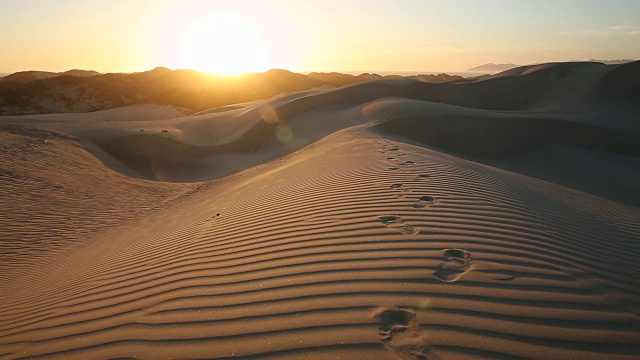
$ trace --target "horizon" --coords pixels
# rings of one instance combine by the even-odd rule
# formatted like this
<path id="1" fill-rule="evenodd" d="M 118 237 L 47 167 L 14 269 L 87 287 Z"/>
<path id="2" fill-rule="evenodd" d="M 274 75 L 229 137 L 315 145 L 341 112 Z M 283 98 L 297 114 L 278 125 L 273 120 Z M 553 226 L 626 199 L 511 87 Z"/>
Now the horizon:
<path id="1" fill-rule="evenodd" d="M 180 68 L 173 69 L 163 66 L 156 66 L 151 68 L 135 71 L 127 72 L 123 71 L 107 72 L 102 72 L 92 69 L 83 69 L 75 68 L 58 71 L 51 70 L 33 69 L 20 70 L 12 72 L 4 72 L 0 71 L 0 77 L 11 75 L 16 73 L 29 72 L 39 72 L 62 73 L 75 70 L 86 71 L 96 71 L 101 75 L 110 73 L 123 74 L 129 74 L 152 71 L 158 68 L 165 68 L 172 71 L 195 71 L 207 75 L 229 77 L 267 72 L 271 70 L 282 70 L 294 73 L 306 75 L 313 73 L 335 73 L 352 75 L 373 74 L 384 76 L 393 75 L 406 76 L 447 74 L 445 75 L 476 76 L 486 74 L 494 74 L 502 71 L 478 71 L 469 69 L 465 70 L 431 70 L 427 69 L 423 70 L 331 70 L 327 71 L 307 70 L 296 71 L 288 69 L 278 68 L 271 68 L 261 71 L 248 72 L 235 74 L 227 74 L 201 71 L 196 69 Z M 552 61 L 546 63 L 577 62 L 589 62 L 594 61 L 598 62 L 607 61 L 627 61 L 631 62 L 640 61 L 637 59 L 590 59 L 586 60 Z M 547 63 L 518 64 L 500 63 L 487 63 L 476 66 L 477 67 L 488 65 L 516 65 L 516 67 L 540 65 Z"/>
<path id="2" fill-rule="evenodd" d="M 100 75 L 109 73 L 124 74 L 129 74 L 152 71 L 159 68 L 164 68 L 173 71 L 195 71 L 206 75 L 219 76 L 232 76 L 245 75 L 257 73 L 264 73 L 273 70 L 282 70 L 294 73 L 306 75 L 313 73 L 337 73 L 357 76 L 363 74 L 375 74 L 383 76 L 392 75 L 408 76 L 415 75 L 433 75 L 444 74 L 451 75 L 468 73 L 473 75 L 478 74 L 485 74 L 488 72 L 470 71 L 466 70 L 462 71 L 432 70 L 355 70 L 338 70 L 324 71 L 308 70 L 294 71 L 289 69 L 277 68 L 270 68 L 263 71 L 259 71 L 233 74 L 223 74 L 212 72 L 206 72 L 195 69 L 181 68 L 174 69 L 161 66 L 154 66 L 156 67 L 130 72 L 119 71 L 113 72 L 102 72 L 91 69 L 80 69 L 76 68 L 57 71 L 52 70 L 32 69 L 21 70 L 12 72 L 0 72 L 0 76 L 5 76 L 18 73 L 33 72 L 62 73 L 75 70 L 84 71 L 97 71 Z"/>
<path id="3" fill-rule="evenodd" d="M 123 71 L 109 72 L 102 72 L 92 69 L 81 69 L 77 68 L 61 70 L 62 71 L 35 69 L 28 69 L 11 72 L 0 72 L 0 76 L 26 72 L 35 72 L 62 73 L 75 70 L 84 71 L 95 71 L 101 74 L 117 73 L 120 74 L 129 74 L 152 71 L 159 68 L 164 68 L 173 71 L 195 71 L 206 75 L 221 76 L 233 76 L 267 72 L 273 70 L 282 70 L 294 73 L 306 75 L 313 73 L 335 73 L 352 75 L 371 74 L 375 74 L 383 76 L 390 75 L 399 75 L 403 76 L 420 75 L 436 75 L 441 73 L 450 75 L 466 73 L 474 74 L 479 73 L 487 74 L 486 72 L 472 71 L 466 70 L 460 71 L 438 70 L 332 70 L 328 71 L 306 70 L 297 71 L 281 68 L 270 68 L 263 71 L 259 71 L 233 74 L 223 74 L 201 71 L 196 69 L 180 68 L 170 68 L 162 66 L 156 66 L 151 68 L 145 69 L 138 71 L 127 72 Z M 520 66 L 527 66 L 531 64 L 519 65 Z"/>
<path id="4" fill-rule="evenodd" d="M 0 40 L 0 73 L 8 74 L 28 70 L 59 72 L 74 69 L 94 70 L 101 73 L 132 73 L 160 67 L 172 69 L 191 69 L 206 73 L 227 74 L 262 72 L 272 68 L 286 69 L 296 73 L 325 72 L 360 72 L 345 69 L 378 69 L 363 72 L 461 72 L 486 63 L 528 64 L 569 61 L 579 59 L 640 59 L 640 21 L 635 14 L 640 13 L 640 1 L 618 0 L 604 4 L 594 1 L 541 1 L 534 3 L 516 3 L 504 0 L 453 2 L 441 4 L 434 0 L 406 0 L 399 3 L 385 0 L 341 2 L 332 0 L 317 4 L 301 4 L 291 0 L 234 2 L 194 0 L 186 2 L 171 0 L 146 1 L 101 0 L 83 1 L 24 0 L 7 4 L 0 17 L 0 29 L 4 35 Z M 51 29 L 55 29 L 55 37 L 50 37 Z"/>

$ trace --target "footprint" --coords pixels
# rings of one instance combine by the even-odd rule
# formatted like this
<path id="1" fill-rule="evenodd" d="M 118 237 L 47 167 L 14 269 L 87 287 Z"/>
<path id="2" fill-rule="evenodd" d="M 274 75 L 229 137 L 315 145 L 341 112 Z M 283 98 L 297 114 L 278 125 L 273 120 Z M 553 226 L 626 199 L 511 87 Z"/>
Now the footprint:
<path id="1" fill-rule="evenodd" d="M 397 167 L 389 167 L 388 170 L 393 171 L 399 170 L 399 168 Z"/>
<path id="2" fill-rule="evenodd" d="M 473 265 L 470 252 L 460 249 L 444 249 L 444 261 L 439 264 L 434 273 L 434 277 L 445 282 L 456 282 L 469 271 L 472 269 Z"/>
<path id="3" fill-rule="evenodd" d="M 401 359 L 419 359 L 423 360 L 436 358 L 434 354 L 430 351 L 431 343 L 429 342 L 425 333 L 420 331 L 420 325 L 413 310 L 397 308 L 381 308 L 374 310 L 372 317 L 380 320 L 379 335 L 384 346 L 391 351 Z"/>
<path id="4" fill-rule="evenodd" d="M 417 181 L 421 181 L 428 180 L 429 176 L 430 175 L 425 174 L 421 174 L 417 176 L 415 180 Z"/>
<path id="5" fill-rule="evenodd" d="M 419 230 L 415 228 L 404 223 L 401 217 L 393 215 L 388 216 L 384 216 L 380 217 L 380 221 L 386 226 L 393 229 L 397 230 L 404 234 L 410 234 L 414 235 L 419 233 Z"/>
<path id="6" fill-rule="evenodd" d="M 435 204 L 436 200 L 435 198 L 431 196 L 426 195 L 420 197 L 417 202 L 412 205 L 415 208 L 423 208 L 428 207 L 434 204 Z"/>
<path id="7" fill-rule="evenodd" d="M 396 158 L 392 157 L 387 157 L 386 160 L 393 160 Z"/>
<path id="8" fill-rule="evenodd" d="M 416 163 L 413 161 L 406 161 L 400 164 L 401 165 L 412 165 Z"/>
<path id="9" fill-rule="evenodd" d="M 410 190 L 409 190 L 403 185 L 399 183 L 396 183 L 391 185 L 391 188 L 395 190 L 398 190 L 399 192 L 396 196 L 396 198 L 406 198 L 408 193 L 410 193 Z"/>
<path id="10" fill-rule="evenodd" d="M 489 281 L 512 281 L 518 277 L 517 273 L 511 270 L 498 268 L 490 262 L 484 262 L 477 264 L 473 263 L 471 255 L 469 252 L 462 249 L 444 249 L 444 261 L 439 264 L 433 275 L 438 279 L 445 282 L 455 282 L 470 271 L 474 270 L 474 277 L 476 280 Z"/>
<path id="11" fill-rule="evenodd" d="M 471 254 L 468 252 L 464 250 L 460 249 L 445 249 L 444 252 L 445 257 L 448 258 L 462 261 L 466 262 L 470 262 L 471 260 Z"/>
<path id="12" fill-rule="evenodd" d="M 394 148 L 388 150 L 391 151 L 397 151 L 400 149 L 398 147 L 394 147 Z"/>

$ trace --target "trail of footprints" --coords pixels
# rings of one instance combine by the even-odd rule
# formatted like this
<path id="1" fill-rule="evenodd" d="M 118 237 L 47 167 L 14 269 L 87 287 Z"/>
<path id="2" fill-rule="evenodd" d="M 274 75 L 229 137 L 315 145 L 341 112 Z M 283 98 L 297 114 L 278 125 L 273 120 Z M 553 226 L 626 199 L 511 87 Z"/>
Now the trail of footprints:
<path id="1" fill-rule="evenodd" d="M 431 345 L 425 332 L 421 330 L 414 311 L 409 309 L 391 308 L 376 309 L 372 316 L 380 320 L 379 334 L 383 345 L 401 359 L 434 359 L 438 357 L 430 351 Z M 471 253 L 463 249 L 443 249 L 443 259 L 433 272 L 433 277 L 441 282 L 455 283 L 475 268 Z M 419 235 L 420 230 L 406 223 L 400 216 L 394 215 L 379 216 L 379 221 L 386 226 L 407 235 Z M 399 147 L 391 145 L 383 145 L 382 154 L 393 151 L 393 156 L 386 157 L 386 161 L 395 162 L 392 166 L 388 167 L 388 171 L 398 171 L 405 167 L 410 167 L 418 165 L 415 161 L 408 160 L 404 161 L 397 158 L 408 155 L 403 153 L 398 153 Z M 515 278 L 515 274 L 511 271 L 497 270 L 479 270 L 483 275 L 495 280 L 511 280 Z M 430 195 L 421 195 L 411 206 L 416 209 L 427 209 L 438 203 L 438 198 Z M 394 183 L 389 186 L 396 193 L 395 197 L 400 199 L 407 198 L 412 192 L 407 186 L 401 183 Z M 419 174 L 412 180 L 416 182 L 429 181 L 429 174 Z"/>
<path id="2" fill-rule="evenodd" d="M 383 345 L 401 359 L 433 359 L 437 357 L 430 351 L 431 345 L 427 339 L 427 335 L 421 331 L 414 311 L 409 309 L 391 308 L 376 309 L 372 316 L 380 320 L 379 334 Z M 472 267 L 471 254 L 462 249 L 444 249 L 444 260 L 436 268 L 433 275 L 436 279 L 446 282 L 455 282 L 465 275 Z M 379 216 L 380 221 L 386 226 L 407 235 L 417 235 L 421 231 L 407 224 L 400 216 L 394 215 Z M 411 206 L 416 209 L 427 209 L 437 203 L 437 198 L 430 195 L 421 195 Z M 409 160 L 404 161 L 397 158 L 408 155 L 400 153 L 396 156 L 387 156 L 386 161 L 398 161 L 396 166 L 386 168 L 390 171 L 399 171 L 403 167 L 417 166 L 416 162 Z M 408 197 L 412 191 L 402 183 L 394 183 L 390 186 L 396 193 L 395 197 L 400 199 Z M 397 146 L 383 146 L 381 153 L 396 152 L 400 150 Z M 429 181 L 429 174 L 419 174 L 414 178 L 415 182 Z"/>
<path id="3" fill-rule="evenodd" d="M 411 226 L 406 224 L 400 216 L 392 215 L 382 216 L 381 215 L 380 220 L 385 226 L 399 231 L 404 234 L 419 234 L 419 230 Z M 428 195 L 423 195 L 418 198 L 417 202 L 412 205 L 412 207 L 420 209 L 430 207 L 436 203 L 436 198 Z M 411 192 L 411 190 L 402 183 L 393 183 L 390 187 L 397 192 L 395 197 L 400 199 L 408 197 Z M 383 145 L 383 149 L 379 152 L 383 153 L 400 151 L 400 149 L 396 146 Z M 419 174 L 413 181 L 425 181 L 429 179 L 428 174 Z M 408 160 L 400 163 L 399 166 L 412 166 L 418 164 L 414 161 Z M 388 171 L 397 171 L 402 169 L 397 166 L 388 167 Z M 397 160 L 395 156 L 390 156 L 385 159 L 390 161 Z M 399 156 L 405 156 L 408 154 L 400 153 Z"/>

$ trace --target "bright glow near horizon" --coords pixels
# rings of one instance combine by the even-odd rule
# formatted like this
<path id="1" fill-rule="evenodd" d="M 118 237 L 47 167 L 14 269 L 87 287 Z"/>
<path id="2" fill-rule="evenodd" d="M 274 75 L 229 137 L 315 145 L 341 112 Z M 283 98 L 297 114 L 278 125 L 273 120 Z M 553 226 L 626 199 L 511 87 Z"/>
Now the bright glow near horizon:
<path id="1" fill-rule="evenodd" d="M 319 2 L 288 0 L 257 1 L 179 0 L 9 0 L 1 4 L 0 20 L 0 72 L 31 70 L 62 71 L 75 68 L 96 70 L 102 72 L 125 72 L 149 70 L 157 66 L 173 68 L 190 68 L 206 72 L 231 74 L 281 68 L 297 71 L 460 71 L 488 62 L 525 64 L 541 62 L 598 59 L 640 58 L 640 1 L 628 0 L 597 1 L 593 0 L 541 0 L 534 2 L 499 0 L 438 1 L 434 0 L 326 0 Z"/>
<path id="2" fill-rule="evenodd" d="M 176 67 L 194 69 L 205 72 L 233 75 L 243 73 L 264 71 L 268 70 L 268 53 L 260 30 L 254 26 L 240 14 L 227 12 L 214 12 L 197 18 L 192 21 L 180 36 L 179 59 L 179 65 Z"/>

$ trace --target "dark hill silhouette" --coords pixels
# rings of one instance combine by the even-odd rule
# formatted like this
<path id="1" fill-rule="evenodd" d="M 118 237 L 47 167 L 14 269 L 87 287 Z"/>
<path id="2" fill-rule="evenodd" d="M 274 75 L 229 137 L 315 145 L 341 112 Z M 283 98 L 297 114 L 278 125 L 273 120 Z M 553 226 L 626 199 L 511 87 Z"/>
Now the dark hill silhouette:
<path id="1" fill-rule="evenodd" d="M 12 82 L 16 84 L 24 84 L 38 80 L 51 78 L 66 75 L 80 77 L 86 77 L 99 75 L 101 74 L 95 71 L 87 70 L 72 69 L 64 72 L 31 71 L 26 71 L 18 72 L 4 76 L 1 81 L 8 81 Z"/>
<path id="2" fill-rule="evenodd" d="M 87 77 L 94 76 L 102 74 L 101 73 L 91 70 L 72 69 L 61 73 L 59 73 L 61 77 L 62 76 L 66 75 L 80 77 Z"/>
<path id="3" fill-rule="evenodd" d="M 338 86 L 388 78 L 399 78 L 400 76 L 383 76 L 367 73 L 356 76 L 336 73 L 303 75 L 280 69 L 273 69 L 263 73 L 253 73 L 230 77 L 211 75 L 192 70 L 175 70 L 159 67 L 149 71 L 129 74 L 119 73 L 99 74 L 93 71 L 73 70 L 62 73 L 43 73 L 37 72 L 17 73 L 0 80 L 0 114 L 16 114 L 84 112 L 142 103 L 155 103 L 168 104 L 196 111 L 200 111 L 226 105 L 268 98 L 281 93 L 300 91 L 323 86 Z M 461 77 L 442 74 L 410 76 L 410 78 L 422 81 L 444 82 L 463 79 Z"/>
<path id="4" fill-rule="evenodd" d="M 422 75 L 406 77 L 371 74 L 351 75 L 335 73 L 314 73 L 306 75 L 278 69 L 232 77 L 215 76 L 191 70 L 174 70 L 159 68 L 144 72 L 128 74 L 116 73 L 83 77 L 64 75 L 37 80 L 0 91 L 0 114 L 85 112 L 143 103 L 155 103 L 172 105 L 196 112 L 233 104 L 268 98 L 281 93 L 293 92 L 325 86 L 341 87 L 319 97 L 338 97 L 327 101 L 334 103 L 348 103 L 369 101 L 386 96 L 402 96 L 428 101 L 489 110 L 506 110 L 556 108 L 571 113 L 597 111 L 599 104 L 606 103 L 635 106 L 639 103 L 637 92 L 640 62 L 617 65 L 607 65 L 597 62 L 569 62 L 533 65 L 514 68 L 492 76 L 470 79 L 446 75 Z M 308 101 L 303 98 L 293 103 Z M 289 112 L 284 107 L 282 116 Z M 399 82 L 402 86 L 390 86 Z M 307 108 L 303 104 L 295 108 Z M 360 87 L 358 91 L 349 88 Z"/>
<path id="5" fill-rule="evenodd" d="M 52 77 L 59 76 L 59 73 L 53 72 L 39 71 L 35 71 L 29 70 L 31 71 L 26 71 L 18 72 L 8 75 L 3 78 L 3 81 L 10 81 L 18 83 L 26 83 L 34 81 L 41 79 L 51 78 Z"/>
<path id="6" fill-rule="evenodd" d="M 99 75 L 101 74 L 95 71 L 85 70 L 74 69 L 63 72 L 31 71 L 25 71 L 13 73 L 0 78 L 0 92 L 21 86 L 35 81 L 63 76 L 87 77 Z"/>
<path id="7" fill-rule="evenodd" d="M 431 74 L 425 74 L 408 76 L 392 75 L 380 76 L 382 75 L 365 73 L 355 76 L 356 75 L 344 74 L 335 72 L 325 73 L 320 73 L 314 72 L 307 75 L 310 77 L 335 86 L 342 86 L 354 84 L 367 81 L 387 79 L 406 78 L 435 83 L 454 81 L 459 81 L 464 79 L 463 77 L 454 75 L 442 74 L 435 75 Z"/>

